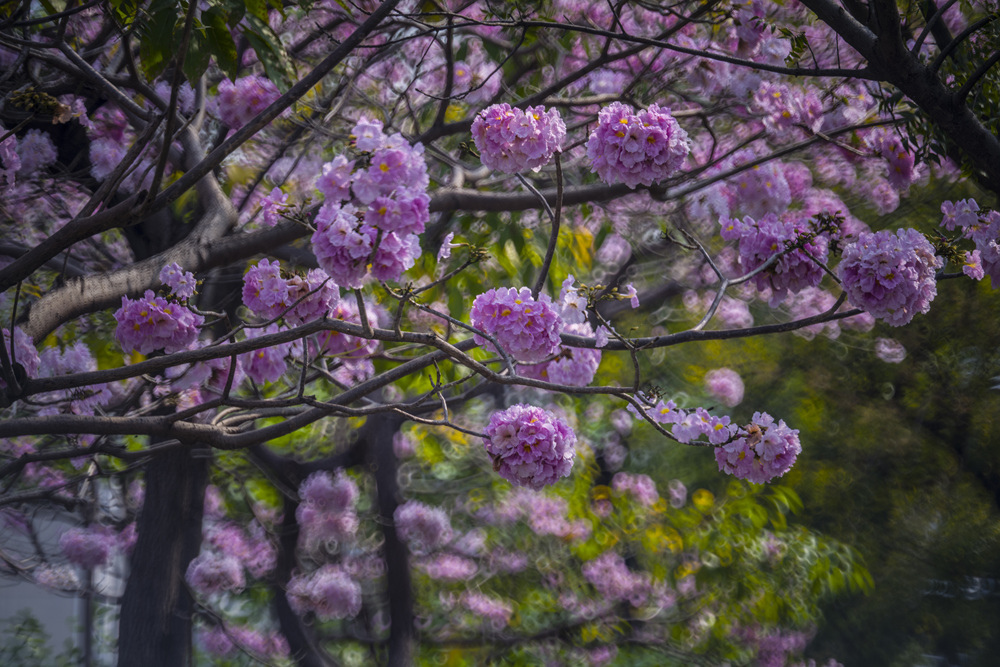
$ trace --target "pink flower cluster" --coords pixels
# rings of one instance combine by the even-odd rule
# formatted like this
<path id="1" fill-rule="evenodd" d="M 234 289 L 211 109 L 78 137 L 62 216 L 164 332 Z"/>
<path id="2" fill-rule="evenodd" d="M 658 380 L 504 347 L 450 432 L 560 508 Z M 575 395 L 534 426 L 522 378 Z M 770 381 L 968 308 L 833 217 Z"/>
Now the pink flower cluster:
<path id="1" fill-rule="evenodd" d="M 13 330 L 13 346 L 10 332 L 7 328 L 2 329 L 2 342 L 7 352 L 7 356 L 12 362 L 22 366 L 27 377 L 33 377 L 38 373 L 40 365 L 40 357 L 32 341 L 19 327 L 15 326 Z M 0 389 L 6 388 L 6 384 L 0 377 Z"/>
<path id="2" fill-rule="evenodd" d="M 192 589 L 204 595 L 210 595 L 223 592 L 241 592 L 245 585 L 245 575 L 240 561 L 231 556 L 220 554 L 213 551 L 204 551 L 191 561 L 185 575 L 185 579 Z"/>
<path id="3" fill-rule="evenodd" d="M 601 361 L 602 353 L 600 349 L 580 348 L 574 348 L 563 346 L 555 359 L 535 365 L 522 365 L 519 370 L 522 375 L 564 385 L 575 386 L 587 386 L 592 382 Z M 564 332 L 592 337 L 594 333 L 589 323 L 584 322 L 580 324 L 570 324 L 565 326 Z"/>
<path id="4" fill-rule="evenodd" d="M 753 103 L 754 110 L 764 115 L 764 126 L 771 134 L 778 135 L 797 126 L 805 126 L 813 131 L 819 130 L 822 124 L 823 107 L 818 93 L 812 89 L 808 90 L 779 83 L 764 81 L 754 94 Z"/>
<path id="5" fill-rule="evenodd" d="M 671 425 L 671 433 L 681 444 L 687 444 L 694 441 L 703 436 L 712 444 L 721 444 L 729 439 L 734 429 L 728 416 L 717 416 L 713 415 L 703 408 L 699 407 L 692 410 L 679 409 L 673 400 L 661 401 L 653 407 L 644 411 L 652 421 L 658 424 Z M 637 408 L 629 404 L 628 411 L 635 413 Z"/>
<path id="6" fill-rule="evenodd" d="M 225 78 L 219 83 L 217 101 L 219 117 L 225 125 L 232 129 L 237 129 L 247 124 L 260 112 L 280 97 L 280 93 L 274 83 L 262 76 L 256 75 L 251 75 L 232 82 Z"/>
<path id="7" fill-rule="evenodd" d="M 304 480 L 299 488 L 300 503 L 296 510 L 296 518 L 301 527 L 300 538 L 306 549 L 311 550 L 322 544 L 341 542 L 354 536 L 358 527 L 358 520 L 355 507 L 359 492 L 356 483 L 341 469 L 334 474 L 323 472 L 314 473 Z"/>
<path id="8" fill-rule="evenodd" d="M 639 504 L 645 507 L 652 507 L 660 498 L 655 482 L 648 475 L 619 472 L 612 479 L 612 488 L 616 494 L 621 495 L 629 494 L 633 496 Z"/>
<path id="9" fill-rule="evenodd" d="M 651 585 L 647 574 L 630 571 L 623 557 L 612 551 L 608 551 L 585 563 L 582 568 L 583 575 L 597 590 L 601 596 L 609 600 L 628 600 L 631 605 L 637 607 L 645 603 L 649 597 Z"/>
<path id="10" fill-rule="evenodd" d="M 474 561 L 454 554 L 446 553 L 441 553 L 432 558 L 426 558 L 417 562 L 416 566 L 423 571 L 432 579 L 442 581 L 465 581 L 477 574 L 478 568 Z"/>
<path id="11" fill-rule="evenodd" d="M 317 229 L 312 238 L 312 247 L 321 267 L 342 286 L 360 287 L 369 276 L 381 281 L 395 281 L 413 265 L 420 251 L 418 238 L 429 219 L 429 198 L 426 192 L 429 182 L 421 144 L 409 145 L 400 134 L 386 136 L 379 121 L 362 118 L 353 129 L 356 149 L 371 154 L 369 167 L 353 171 L 355 162 L 339 156 L 325 166 L 317 186 L 327 199 L 316 218 Z M 351 192 L 354 198 L 353 203 L 342 203 L 350 199 Z"/>
<path id="12" fill-rule="evenodd" d="M 63 553 L 70 562 L 87 569 L 98 567 L 106 564 L 116 545 L 116 539 L 114 534 L 109 528 L 98 526 L 94 526 L 87 528 L 72 528 L 63 533 L 59 541 Z"/>
<path id="13" fill-rule="evenodd" d="M 559 350 L 563 322 L 553 307 L 550 298 L 543 294 L 536 301 L 527 287 L 517 288 L 502 288 L 492 289 L 476 297 L 470 312 L 470 320 L 473 326 L 496 339 L 498 344 L 517 361 L 529 363 L 539 363 Z M 485 338 L 475 333 L 475 342 L 495 351 L 494 346 Z"/>
<path id="14" fill-rule="evenodd" d="M 1000 231 L 1000 211 L 992 210 L 981 211 L 978 204 L 973 198 L 956 202 L 944 201 L 941 206 L 943 217 L 941 224 L 948 230 L 960 229 L 964 237 L 974 242 L 975 250 L 965 253 L 965 261 L 962 269 L 965 274 L 979 281 L 986 275 L 990 275 L 993 287 L 1000 287 Z"/>
<path id="15" fill-rule="evenodd" d="M 845 248 L 838 272 L 851 303 L 893 326 L 904 326 L 918 313 L 927 313 L 936 294 L 935 270 L 941 266 L 941 259 L 935 256 L 933 247 L 921 233 L 914 229 L 898 229 L 895 233 L 888 230 L 860 234 L 858 240 Z"/>
<path id="16" fill-rule="evenodd" d="M 739 374 L 731 369 L 727 368 L 720 368 L 709 371 L 706 375 L 705 380 L 707 389 L 712 396 L 720 401 L 727 407 L 732 408 L 742 402 L 744 394 L 744 384 Z"/>
<path id="17" fill-rule="evenodd" d="M 755 276 L 754 281 L 759 290 L 771 289 L 773 293 L 771 300 L 772 308 L 784 301 L 789 292 L 795 293 L 807 287 L 814 287 L 822 281 L 825 272 L 817 262 L 825 263 L 828 253 L 828 242 L 825 236 L 816 236 L 791 252 L 784 252 L 812 231 L 808 221 L 796 219 L 784 220 L 773 214 L 767 214 L 757 221 L 749 217 L 742 219 L 722 219 L 721 237 L 728 241 L 738 240 L 740 264 L 745 271 L 749 272 L 761 266 L 778 253 L 783 254 L 767 269 Z"/>
<path id="18" fill-rule="evenodd" d="M 504 478 L 517 485 L 525 486 L 538 490 L 569 475 L 573 465 L 576 437 L 573 431 L 566 423 L 549 412 L 539 408 L 522 404 L 516 404 L 502 411 L 494 412 L 485 431 L 484 447 L 494 462 L 494 469 Z"/>
<path id="19" fill-rule="evenodd" d="M 143 355 L 162 349 L 168 354 L 189 348 L 198 339 L 199 329 L 205 318 L 194 313 L 184 306 L 155 295 L 151 290 L 147 290 L 142 298 L 134 300 L 122 296 L 122 307 L 114 313 L 117 324 L 115 335 L 125 352 L 137 351 Z"/>
<path id="20" fill-rule="evenodd" d="M 596 172 L 604 182 L 611 184 L 621 182 L 633 188 L 640 184 L 649 185 L 667 178 L 680 169 L 690 150 L 690 144 L 687 133 L 682 129 L 667 108 L 662 108 L 655 104 L 637 114 L 629 106 L 616 101 L 599 112 L 598 126 L 590 135 L 587 145 L 587 154 L 592 163 L 592 171 Z"/>
<path id="21" fill-rule="evenodd" d="M 429 506 L 413 499 L 397 507 L 394 513 L 394 520 L 397 531 L 401 539 L 406 542 L 412 552 L 418 554 L 429 553 L 451 541 L 453 535 L 449 517 L 443 509 Z"/>
<path id="22" fill-rule="evenodd" d="M 179 299 L 185 300 L 190 298 L 194 295 L 197 283 L 192 272 L 185 271 L 176 262 L 172 262 L 162 267 L 159 277 L 161 283 L 170 287 L 172 294 Z"/>
<path id="23" fill-rule="evenodd" d="M 789 429 L 782 419 L 777 422 L 767 413 L 755 412 L 750 425 L 738 429 L 733 440 L 716 448 L 715 455 L 720 470 L 741 479 L 745 479 L 755 484 L 765 483 L 786 473 L 792 466 L 801 450 L 797 429 Z"/>
<path id="24" fill-rule="evenodd" d="M 492 169 L 511 174 L 530 169 L 537 170 L 549 161 L 554 153 L 560 150 L 566 134 L 565 124 L 556 110 L 546 111 L 543 106 L 529 107 L 523 111 L 504 103 L 490 106 L 479 113 L 472 125 L 472 135 L 484 165 Z"/>
<path id="25" fill-rule="evenodd" d="M 244 354 L 239 357 L 240 364 L 246 375 L 259 384 L 278 381 L 287 369 L 286 357 L 301 352 L 301 341 L 294 341 L 261 348 Z M 276 324 L 271 324 L 266 327 L 260 328 L 249 328 L 245 330 L 247 341 L 263 336 L 277 333 L 283 329 Z"/>
<path id="26" fill-rule="evenodd" d="M 362 601 L 362 593 L 360 585 L 351 578 L 341 567 L 328 564 L 309 575 L 296 575 L 289 581 L 287 592 L 288 601 L 296 612 L 301 615 L 311 611 L 324 620 L 352 618 L 361 611 Z"/>
<path id="27" fill-rule="evenodd" d="M 243 298 L 245 305 L 257 315 L 268 320 L 282 316 L 292 327 L 326 317 L 331 308 L 339 299 L 339 291 L 325 272 L 319 269 L 309 270 L 306 276 L 293 275 L 283 276 L 279 262 L 262 259 L 258 264 L 250 268 L 244 277 Z"/>
<path id="28" fill-rule="evenodd" d="M 508 625 L 513 613 L 513 608 L 511 604 L 502 600 L 478 592 L 468 591 L 462 595 L 460 601 L 463 606 L 474 615 L 484 621 L 495 631 L 499 631 Z"/>
<path id="29" fill-rule="evenodd" d="M 200 639 L 208 653 L 218 656 L 224 656 L 235 651 L 238 645 L 241 651 L 248 650 L 257 656 L 266 656 L 272 658 L 282 658 L 287 656 L 289 652 L 287 641 L 279 632 L 271 631 L 264 632 L 247 626 L 224 626 L 219 625 L 201 633 Z"/>

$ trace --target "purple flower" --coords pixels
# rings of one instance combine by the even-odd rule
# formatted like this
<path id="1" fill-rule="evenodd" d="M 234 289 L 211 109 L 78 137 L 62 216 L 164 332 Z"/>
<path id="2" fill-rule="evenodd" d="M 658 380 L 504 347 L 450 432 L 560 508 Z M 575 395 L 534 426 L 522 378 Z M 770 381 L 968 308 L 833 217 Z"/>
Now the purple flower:
<path id="1" fill-rule="evenodd" d="M 648 575 L 630 571 L 622 556 L 612 551 L 608 551 L 584 564 L 582 568 L 583 575 L 595 588 L 601 596 L 610 600 L 628 600 L 632 606 L 638 607 L 645 603 L 648 598 L 651 587 Z"/>
<path id="2" fill-rule="evenodd" d="M 432 579 L 444 581 L 465 581 L 474 576 L 478 570 L 476 563 L 469 559 L 452 554 L 443 553 L 429 559 L 425 559 L 415 564 L 421 569 Z"/>
<path id="3" fill-rule="evenodd" d="M 222 592 L 241 592 L 245 585 L 245 578 L 243 568 L 239 560 L 230 556 L 220 554 L 210 551 L 205 551 L 190 562 L 185 577 L 188 584 L 195 590 L 204 595 L 209 595 Z"/>
<path id="4" fill-rule="evenodd" d="M 394 521 L 400 537 L 410 548 L 416 554 L 428 553 L 448 543 L 452 538 L 452 530 L 447 513 L 442 508 L 430 507 L 418 501 L 410 500 L 396 508 L 394 514 Z"/>
<path id="5" fill-rule="evenodd" d="M 13 347 L 11 343 L 11 335 L 8 329 L 2 329 L 3 344 L 7 352 L 8 359 L 22 366 L 27 376 L 32 377 L 36 375 L 40 366 L 40 357 L 32 341 L 19 327 L 15 326 L 13 330 Z M 0 390 L 7 385 L 0 378 Z"/>
<path id="6" fill-rule="evenodd" d="M 300 350 L 301 342 L 295 341 L 262 348 L 243 354 L 239 358 L 246 375 L 259 384 L 266 382 L 276 382 L 284 374 L 287 369 L 286 357 Z M 265 335 L 277 333 L 282 330 L 275 323 L 263 328 L 249 328 L 245 330 L 248 341 Z"/>
<path id="7" fill-rule="evenodd" d="M 311 239 L 313 251 L 321 268 L 332 277 L 337 284 L 346 287 L 361 287 L 367 275 L 367 267 L 378 232 L 371 226 L 362 225 L 352 204 L 342 206 L 326 204 L 322 207 L 316 217 L 317 228 Z"/>
<path id="8" fill-rule="evenodd" d="M 460 599 L 461 604 L 476 616 L 489 624 L 492 629 L 498 631 L 508 625 L 513 613 L 513 606 L 509 603 L 478 592 L 466 591 Z"/>
<path id="9" fill-rule="evenodd" d="M 334 619 L 353 618 L 361 611 L 362 601 L 361 597 L 362 593 L 361 588 L 341 567 L 327 564 L 308 576 L 296 575 L 289 582 L 287 590 L 288 601 L 296 612 L 301 615 L 309 611 L 313 612 L 320 618 L 326 620 Z"/>
<path id="10" fill-rule="evenodd" d="M 601 361 L 602 355 L 600 349 L 574 348 L 563 346 L 555 359 L 535 365 L 523 365 L 518 369 L 522 375 L 564 385 L 575 386 L 587 386 L 592 382 Z M 564 332 L 586 336 L 593 336 L 593 331 L 587 322 L 580 324 L 571 324 L 566 326 Z"/>
<path id="11" fill-rule="evenodd" d="M 49 133 L 36 129 L 29 129 L 19 143 L 18 152 L 20 159 L 20 173 L 24 175 L 29 176 L 40 170 L 44 169 L 56 162 L 58 157 L 57 151 Z"/>
<path id="12" fill-rule="evenodd" d="M 311 269 L 305 277 L 297 275 L 283 276 L 278 262 L 262 259 L 257 265 L 250 268 L 244 277 L 243 298 L 245 305 L 258 315 L 269 320 L 282 316 L 293 326 L 320 319 L 328 314 L 332 305 L 339 301 L 339 291 L 330 278 L 323 270 Z"/>
<path id="13" fill-rule="evenodd" d="M 794 250 L 785 252 L 788 247 L 798 243 L 804 235 L 812 233 L 811 225 L 806 220 L 783 220 L 770 213 L 757 220 L 746 216 L 742 221 L 735 219 L 722 219 L 721 237 L 726 240 L 738 240 L 741 267 L 748 272 L 758 268 L 777 254 L 782 253 L 773 264 L 754 278 L 758 290 L 772 289 L 771 306 L 777 306 L 786 298 L 789 292 L 795 293 L 809 287 L 815 287 L 821 282 L 825 272 L 819 264 L 825 263 L 828 253 L 828 242 L 824 236 L 816 236 Z"/>
<path id="14" fill-rule="evenodd" d="M 162 267 L 159 277 L 161 283 L 170 287 L 173 295 L 180 299 L 188 299 L 193 296 L 196 288 L 196 281 L 193 273 L 185 271 L 175 261 Z"/>
<path id="15" fill-rule="evenodd" d="M 355 506 L 359 493 L 356 483 L 341 469 L 334 474 L 323 472 L 312 473 L 299 487 L 300 503 L 296 510 L 296 517 L 302 528 L 301 538 L 305 547 L 308 551 L 323 543 L 337 542 L 352 538 L 357 531 L 358 523 Z"/>
<path id="16" fill-rule="evenodd" d="M 338 155 L 330 162 L 324 164 L 316 185 L 317 189 L 323 194 L 324 199 L 335 205 L 350 198 L 351 174 L 355 165 L 355 161 L 348 161 L 344 155 Z"/>
<path id="17" fill-rule="evenodd" d="M 473 326 L 494 337 L 503 349 L 519 362 L 537 363 L 559 350 L 562 321 L 551 305 L 551 298 L 542 294 L 536 302 L 527 286 L 519 290 L 512 288 L 492 289 L 476 297 L 469 315 Z M 478 334 L 474 334 L 476 343 L 495 351 L 492 344 Z"/>
<path id="18" fill-rule="evenodd" d="M 225 78 L 220 82 L 217 100 L 219 116 L 223 123 L 232 129 L 237 129 L 247 124 L 260 112 L 280 97 L 280 93 L 274 83 L 266 78 L 256 75 L 251 75 L 232 82 Z"/>
<path id="19" fill-rule="evenodd" d="M 70 562 L 87 569 L 98 567 L 106 564 L 117 542 L 115 535 L 110 529 L 100 526 L 93 526 L 88 528 L 72 528 L 63 533 L 59 541 L 63 553 Z"/>
<path id="20" fill-rule="evenodd" d="M 269 194 L 262 198 L 260 202 L 261 220 L 264 225 L 268 227 L 273 227 L 281 218 L 282 212 L 290 207 L 289 201 L 289 195 L 283 192 L 279 187 L 275 187 Z"/>
<path id="21" fill-rule="evenodd" d="M 710 394 L 728 407 L 733 407 L 742 402 L 744 394 L 744 383 L 738 373 L 728 368 L 721 368 L 707 372 L 705 379 L 706 385 Z"/>
<path id="22" fill-rule="evenodd" d="M 350 134 L 354 138 L 356 148 L 362 152 L 371 152 L 381 148 L 385 140 L 385 136 L 383 133 L 383 123 L 377 119 L 371 120 L 363 116 L 357 123 Z"/>
<path id="23" fill-rule="evenodd" d="M 781 476 L 791 468 L 801 450 L 797 429 L 789 429 L 782 419 L 775 423 L 772 417 L 766 413 L 755 412 L 751 424 L 738 430 L 733 440 L 716 448 L 715 454 L 719 470 L 756 484 L 761 484 Z"/>
<path id="24" fill-rule="evenodd" d="M 884 338 L 877 338 L 875 345 L 875 354 L 881 360 L 887 363 L 901 363 L 905 358 L 907 353 L 905 347 L 898 341 L 894 339 Z"/>
<path id="25" fill-rule="evenodd" d="M 322 331 L 319 335 L 319 342 L 326 354 L 346 359 L 363 359 L 374 353 L 378 346 L 378 340 L 369 340 L 359 337 L 347 335 L 336 331 Z M 345 299 L 337 304 L 329 314 L 329 318 L 360 325 L 361 321 L 356 300 L 352 299 Z M 380 326 L 378 310 L 369 303 L 366 308 L 366 312 L 369 323 L 374 328 Z"/>
<path id="26" fill-rule="evenodd" d="M 560 151 L 566 132 L 566 126 L 556 110 L 546 111 L 543 106 L 529 107 L 522 111 L 505 103 L 491 106 L 478 113 L 472 127 L 472 135 L 484 165 L 492 169 L 511 174 L 529 169 L 538 170 L 549 161 L 555 152 Z"/>
<path id="27" fill-rule="evenodd" d="M 649 185 L 667 178 L 680 169 L 690 150 L 690 144 L 687 133 L 679 126 L 667 108 L 662 108 L 655 104 L 637 114 L 628 106 L 616 101 L 599 112 L 598 126 L 590 135 L 587 145 L 587 154 L 592 163 L 591 168 L 607 184 L 622 182 L 632 188 L 640 184 Z"/>
<path id="28" fill-rule="evenodd" d="M 124 351 L 129 352 L 135 350 L 144 355 L 156 350 L 163 349 L 168 354 L 189 348 L 197 340 L 199 328 L 204 321 L 203 317 L 194 313 L 184 306 L 155 295 L 151 290 L 147 290 L 143 298 L 134 301 L 126 297 L 122 297 L 122 307 L 113 314 L 118 323 L 115 334 Z"/>
<path id="29" fill-rule="evenodd" d="M 505 410 L 493 413 L 485 432 L 484 447 L 494 462 L 494 469 L 504 478 L 517 485 L 530 487 L 537 490 L 569 475 L 573 465 L 576 438 L 574 433 L 566 423 L 549 412 L 536 407 L 520 404 L 516 404 Z"/>
<path id="30" fill-rule="evenodd" d="M 983 279 L 985 275 L 984 269 L 982 263 L 981 251 L 978 249 L 965 253 L 965 260 L 963 264 L 963 273 L 973 279 L 978 281 Z"/>
<path id="31" fill-rule="evenodd" d="M 936 294 L 935 270 L 941 265 L 941 260 L 934 255 L 933 247 L 921 233 L 913 229 L 900 229 L 895 232 L 885 230 L 874 233 L 862 233 L 856 242 L 845 247 L 838 272 L 851 303 L 893 326 L 901 326 L 911 321 L 915 314 L 927 312 Z"/>

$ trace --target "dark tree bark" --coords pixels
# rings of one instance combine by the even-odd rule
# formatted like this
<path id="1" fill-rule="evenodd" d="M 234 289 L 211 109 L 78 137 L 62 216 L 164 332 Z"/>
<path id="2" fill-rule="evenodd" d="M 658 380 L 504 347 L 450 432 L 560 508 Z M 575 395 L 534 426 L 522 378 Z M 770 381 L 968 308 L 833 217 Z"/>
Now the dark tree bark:
<path id="1" fill-rule="evenodd" d="M 138 539 L 131 560 L 131 568 L 121 606 L 118 663 L 119 667 L 181 667 L 191 662 L 191 628 L 194 603 L 183 580 L 189 563 L 200 552 L 204 495 L 208 477 L 207 451 L 202 452 L 179 449 L 164 453 L 150 462 L 145 475 L 146 487 L 145 499 L 137 524 Z"/>
<path id="2" fill-rule="evenodd" d="M 404 420 L 399 416 L 371 417 L 368 429 L 368 443 L 369 465 L 376 481 L 378 509 L 383 532 L 390 617 L 390 636 L 388 646 L 388 667 L 408 667 L 414 663 L 413 593 L 407 551 L 396 530 L 393 521 L 394 512 L 399 503 L 398 469 L 393 448 L 393 437 L 398 431 Z"/>

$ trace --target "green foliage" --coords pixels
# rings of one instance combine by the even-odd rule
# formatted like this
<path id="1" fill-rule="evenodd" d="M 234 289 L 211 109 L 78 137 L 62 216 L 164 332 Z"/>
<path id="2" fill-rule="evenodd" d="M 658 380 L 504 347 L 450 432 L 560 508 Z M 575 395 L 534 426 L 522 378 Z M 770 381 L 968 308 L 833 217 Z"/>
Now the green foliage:
<path id="1" fill-rule="evenodd" d="M 15 667 L 70 667 L 79 664 L 80 657 L 77 650 L 68 639 L 64 649 L 56 653 L 50 645 L 50 637 L 41 623 L 29 610 L 25 609 L 18 612 L 5 620 L 0 630 L 0 664 Z"/>

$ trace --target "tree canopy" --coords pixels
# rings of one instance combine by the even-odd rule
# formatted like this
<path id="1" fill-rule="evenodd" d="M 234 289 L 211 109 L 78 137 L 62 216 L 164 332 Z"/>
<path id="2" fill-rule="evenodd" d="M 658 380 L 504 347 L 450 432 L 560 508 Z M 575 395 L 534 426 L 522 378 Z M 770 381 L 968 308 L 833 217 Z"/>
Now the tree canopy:
<path id="1" fill-rule="evenodd" d="M 960 607 L 953 617 L 923 602 L 994 597 L 1000 480 L 989 375 L 997 371 L 995 287 L 1000 279 L 1000 10 L 995 1 L 607 2 L 546 1 L 18 1 L 0 4 L 0 509 L 11 536 L 0 542 L 0 573 L 83 599 L 82 664 L 438 664 L 817 665 L 872 658 L 889 665 L 925 651 L 987 659 L 992 618 Z M 885 622 L 889 594 L 858 601 L 876 585 L 911 596 L 906 627 L 923 628 L 925 644 Z M 11 660 L 49 660 L 29 617 L 0 649 Z M 113 619 L 111 637 L 97 632 L 99 614 Z"/>

